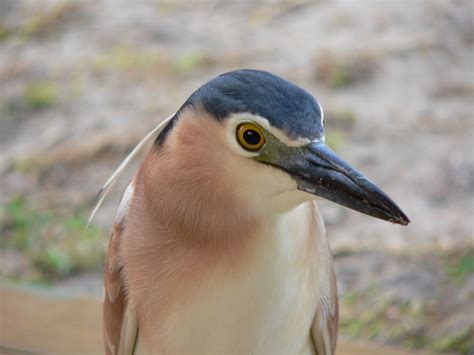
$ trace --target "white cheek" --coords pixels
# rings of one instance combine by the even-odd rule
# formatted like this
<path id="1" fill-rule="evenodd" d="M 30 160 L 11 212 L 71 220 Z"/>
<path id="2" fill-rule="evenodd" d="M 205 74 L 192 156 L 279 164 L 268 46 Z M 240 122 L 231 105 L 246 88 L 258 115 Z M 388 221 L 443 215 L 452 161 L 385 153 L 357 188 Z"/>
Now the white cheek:
<path id="1" fill-rule="evenodd" d="M 278 169 L 250 159 L 243 158 L 228 160 L 228 170 L 231 175 L 234 182 L 233 189 L 238 196 L 253 210 L 259 213 L 266 211 L 282 212 L 290 209 L 305 201 L 312 199 L 311 195 L 297 190 L 297 184 L 288 174 Z"/>
<path id="2" fill-rule="evenodd" d="M 272 206 L 274 206 L 275 210 L 279 212 L 285 212 L 290 210 L 301 204 L 315 199 L 317 197 L 310 194 L 296 189 L 295 190 L 289 191 L 284 192 L 274 197 L 272 202 Z"/>
<path id="3" fill-rule="evenodd" d="M 281 212 L 286 211 L 302 203 L 314 198 L 314 196 L 298 190 L 296 181 L 287 173 L 279 169 L 251 159 L 258 156 L 258 152 L 250 152 L 241 147 L 236 138 L 236 130 L 238 125 L 244 120 L 255 121 L 272 134 L 277 133 L 279 139 L 290 146 L 297 146 L 308 144 L 309 140 L 305 139 L 295 140 L 291 141 L 269 125 L 268 121 L 262 118 L 246 114 L 237 114 L 225 121 L 226 146 L 230 149 L 231 153 L 224 162 L 227 171 L 233 182 L 233 190 L 252 208 L 259 211 L 276 211 Z M 237 156 L 233 155 L 234 152 Z"/>

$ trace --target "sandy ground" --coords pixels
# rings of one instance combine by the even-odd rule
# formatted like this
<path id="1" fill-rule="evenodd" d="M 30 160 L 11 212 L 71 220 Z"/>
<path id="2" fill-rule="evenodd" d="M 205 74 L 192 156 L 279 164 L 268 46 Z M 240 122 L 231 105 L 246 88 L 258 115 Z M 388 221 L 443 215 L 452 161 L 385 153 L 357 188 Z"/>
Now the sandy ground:
<path id="1" fill-rule="evenodd" d="M 473 214 L 474 202 L 473 114 L 474 110 L 474 11 L 471 1 L 354 1 L 344 4 L 333 2 L 252 2 L 208 1 L 195 4 L 189 2 L 127 1 L 73 2 L 0 0 L 0 202 L 7 207 L 14 197 L 23 196 L 32 208 L 46 208 L 57 213 L 87 211 L 97 190 L 131 147 L 159 121 L 175 111 L 194 89 L 219 73 L 237 68 L 262 68 L 289 79 L 313 93 L 325 108 L 329 144 L 390 194 L 413 221 L 408 227 L 394 226 L 322 201 L 321 205 L 335 256 L 342 303 L 341 321 L 343 337 L 370 339 L 377 342 L 440 352 L 466 353 L 473 350 L 474 264 Z M 58 291 L 99 294 L 100 277 L 90 272 L 57 282 Z M 27 253 L 2 246 L 2 275 L 22 279 L 22 265 L 29 265 Z M 97 217 L 96 225 L 107 231 L 122 187 L 116 189 Z"/>
<path id="2" fill-rule="evenodd" d="M 101 321 L 101 303 L 96 300 L 88 298 L 77 298 L 71 299 L 58 297 L 53 294 L 33 292 L 19 289 L 0 288 L 6 309 L 2 314 L 2 321 L 8 322 L 9 326 L 5 331 L 0 333 L 0 355 L 16 355 L 49 354 L 53 353 L 62 355 L 77 354 L 79 349 L 81 354 L 99 354 L 103 353 Z M 408 352 L 395 348 L 383 347 L 361 342 L 339 342 L 337 349 L 338 355 L 377 355 L 382 353 L 386 355 L 422 355 L 422 352 Z M 50 325 L 46 328 L 44 324 Z"/>

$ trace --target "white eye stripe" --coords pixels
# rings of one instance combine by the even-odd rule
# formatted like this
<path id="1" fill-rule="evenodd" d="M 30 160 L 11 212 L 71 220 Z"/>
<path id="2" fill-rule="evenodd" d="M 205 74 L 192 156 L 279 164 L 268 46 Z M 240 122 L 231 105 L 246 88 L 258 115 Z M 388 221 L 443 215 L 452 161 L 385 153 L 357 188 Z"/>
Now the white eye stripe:
<path id="1" fill-rule="evenodd" d="M 228 119 L 229 123 L 229 129 L 234 132 L 238 125 L 243 122 L 254 122 L 258 124 L 282 142 L 287 145 L 291 147 L 300 147 L 311 143 L 311 139 L 300 137 L 296 139 L 290 138 L 286 133 L 279 129 L 275 127 L 271 126 L 268 120 L 260 116 L 247 113 L 237 113 L 239 114 L 234 114 Z"/>
<path id="2" fill-rule="evenodd" d="M 324 127 L 324 111 L 320 103 L 318 102 L 317 101 L 321 114 L 321 123 Z"/>

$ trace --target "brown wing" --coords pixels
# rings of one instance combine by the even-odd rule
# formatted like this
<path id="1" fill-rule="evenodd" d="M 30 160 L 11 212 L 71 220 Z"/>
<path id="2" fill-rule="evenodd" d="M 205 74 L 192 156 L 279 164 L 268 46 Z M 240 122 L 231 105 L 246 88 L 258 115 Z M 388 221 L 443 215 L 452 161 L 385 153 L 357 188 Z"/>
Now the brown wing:
<path id="1" fill-rule="evenodd" d="M 105 262 L 104 275 L 103 329 L 105 350 L 106 355 L 128 355 L 133 353 L 138 329 L 135 312 L 129 305 L 126 298 L 125 285 L 123 279 L 120 247 L 121 243 L 121 237 L 126 227 L 126 221 L 129 203 L 133 195 L 133 186 L 131 182 L 125 192 L 120 203 L 112 230 Z"/>
<path id="2" fill-rule="evenodd" d="M 314 319 L 311 332 L 317 355 L 334 355 L 335 353 L 338 329 L 338 298 L 336 278 L 333 266 L 331 262 L 329 277 L 329 297 L 325 299 L 322 298 Z"/>

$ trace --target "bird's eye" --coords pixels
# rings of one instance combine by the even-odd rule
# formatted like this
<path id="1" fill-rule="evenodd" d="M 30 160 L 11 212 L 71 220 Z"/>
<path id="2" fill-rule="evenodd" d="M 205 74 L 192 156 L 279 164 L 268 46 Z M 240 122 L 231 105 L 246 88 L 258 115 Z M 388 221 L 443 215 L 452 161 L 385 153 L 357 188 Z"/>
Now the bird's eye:
<path id="1" fill-rule="evenodd" d="M 265 143 L 265 139 L 261 128 L 254 124 L 250 123 L 241 123 L 237 128 L 236 135 L 237 133 L 237 139 L 241 146 L 245 149 L 251 151 L 257 151 L 262 148 Z"/>

